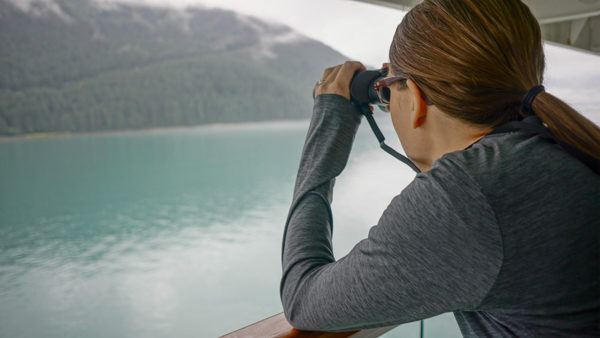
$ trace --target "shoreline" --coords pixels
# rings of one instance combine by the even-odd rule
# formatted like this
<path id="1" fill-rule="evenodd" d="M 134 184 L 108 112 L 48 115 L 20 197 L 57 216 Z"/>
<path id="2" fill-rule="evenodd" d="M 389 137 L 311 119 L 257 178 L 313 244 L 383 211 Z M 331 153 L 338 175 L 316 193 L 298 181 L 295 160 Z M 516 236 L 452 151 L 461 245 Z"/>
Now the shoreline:
<path id="1" fill-rule="evenodd" d="M 212 123 L 187 126 L 154 127 L 135 129 L 102 130 L 96 131 L 72 132 L 39 132 L 23 134 L 12 136 L 0 135 L 0 143 L 15 141 L 38 140 L 43 140 L 90 136 L 94 137 L 103 136 L 115 136 L 122 135 L 152 133 L 159 134 L 179 131 L 183 132 L 190 131 L 219 131 L 242 130 L 249 130 L 261 128 L 296 128 L 306 125 L 307 127 L 311 119 L 292 119 L 288 120 L 249 121 L 251 122 Z"/>

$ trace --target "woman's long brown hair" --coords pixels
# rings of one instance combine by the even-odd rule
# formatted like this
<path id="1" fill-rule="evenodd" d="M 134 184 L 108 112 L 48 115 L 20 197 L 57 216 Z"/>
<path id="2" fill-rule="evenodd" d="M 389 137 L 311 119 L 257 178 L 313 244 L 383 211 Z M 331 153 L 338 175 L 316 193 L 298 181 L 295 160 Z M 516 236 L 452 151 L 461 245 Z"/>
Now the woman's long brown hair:
<path id="1" fill-rule="evenodd" d="M 397 28 L 390 50 L 390 66 L 395 73 L 403 72 L 418 85 L 424 93 L 440 110 L 449 115 L 475 125 L 494 127 L 525 115 L 521 104 L 525 95 L 533 86 L 543 84 L 545 58 L 539 24 L 527 6 L 519 0 L 425 0 L 408 12 Z M 554 137 L 596 159 L 600 159 L 600 128 L 560 99 L 547 92 L 541 92 L 534 100 L 532 106 L 535 113 L 547 126 Z"/>

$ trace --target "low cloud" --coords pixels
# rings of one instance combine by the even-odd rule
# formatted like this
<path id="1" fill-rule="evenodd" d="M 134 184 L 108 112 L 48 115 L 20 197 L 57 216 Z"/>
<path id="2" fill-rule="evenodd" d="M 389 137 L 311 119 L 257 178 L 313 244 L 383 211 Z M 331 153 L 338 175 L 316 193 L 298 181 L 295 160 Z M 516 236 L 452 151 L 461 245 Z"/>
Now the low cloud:
<path id="1" fill-rule="evenodd" d="M 23 11 L 36 16 L 41 16 L 50 14 L 55 15 L 66 21 L 71 21 L 71 19 L 61 8 L 54 0 L 4 0 L 13 4 L 17 8 Z"/>

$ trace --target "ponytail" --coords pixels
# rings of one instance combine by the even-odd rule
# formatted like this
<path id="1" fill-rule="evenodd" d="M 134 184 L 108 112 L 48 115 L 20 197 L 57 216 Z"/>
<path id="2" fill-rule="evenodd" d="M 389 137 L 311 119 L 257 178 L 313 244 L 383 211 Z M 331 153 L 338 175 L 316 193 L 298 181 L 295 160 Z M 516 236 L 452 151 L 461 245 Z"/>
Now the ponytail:
<path id="1" fill-rule="evenodd" d="M 570 106 L 558 98 L 546 92 L 541 92 L 534 100 L 532 106 L 535 113 L 546 125 L 555 138 L 562 142 L 576 149 L 582 153 L 600 162 L 600 128 L 595 124 Z"/>

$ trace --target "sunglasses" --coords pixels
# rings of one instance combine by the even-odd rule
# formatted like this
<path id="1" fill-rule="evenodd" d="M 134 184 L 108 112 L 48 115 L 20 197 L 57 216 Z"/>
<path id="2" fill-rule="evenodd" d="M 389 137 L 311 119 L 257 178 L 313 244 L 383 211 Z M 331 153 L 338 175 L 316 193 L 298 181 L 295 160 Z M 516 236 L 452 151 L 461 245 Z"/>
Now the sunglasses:
<path id="1" fill-rule="evenodd" d="M 374 87 L 380 102 L 379 107 L 382 111 L 386 112 L 390 112 L 390 107 L 391 91 L 390 87 L 394 82 L 402 81 L 401 86 L 405 86 L 408 79 L 403 73 L 401 76 L 396 76 L 386 77 L 374 83 Z M 424 97 L 425 102 L 429 105 L 433 105 L 428 98 Z"/>
<path id="2" fill-rule="evenodd" d="M 391 96 L 391 91 L 390 86 L 394 83 L 400 81 L 404 81 L 403 85 L 405 85 L 407 78 L 402 76 L 393 76 L 391 77 L 387 77 L 380 80 L 375 83 L 374 88 L 376 92 L 380 102 L 379 108 L 385 112 L 389 112 L 389 107 Z"/>

